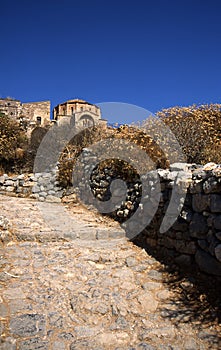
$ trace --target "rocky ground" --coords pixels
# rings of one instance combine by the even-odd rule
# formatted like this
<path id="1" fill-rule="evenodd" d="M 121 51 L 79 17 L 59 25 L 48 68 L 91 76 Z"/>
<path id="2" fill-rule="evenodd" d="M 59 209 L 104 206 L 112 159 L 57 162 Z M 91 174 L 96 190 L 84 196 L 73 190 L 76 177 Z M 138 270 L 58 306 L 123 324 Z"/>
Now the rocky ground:
<path id="1" fill-rule="evenodd" d="M 118 225 L 91 212 L 76 204 L 65 211 L 65 205 L 46 203 L 38 203 L 34 200 L 0 196 L 0 235 L 2 242 L 0 248 L 0 324 L 1 338 L 0 349 L 10 350 L 14 349 L 27 350 L 41 349 L 62 350 L 70 349 L 111 350 L 150 350 L 155 349 L 170 350 L 220 349 L 220 327 L 215 307 L 208 304 L 207 295 L 194 290 L 194 277 L 186 276 L 177 278 L 175 271 L 169 272 L 164 265 L 144 250 L 126 239 Z"/>

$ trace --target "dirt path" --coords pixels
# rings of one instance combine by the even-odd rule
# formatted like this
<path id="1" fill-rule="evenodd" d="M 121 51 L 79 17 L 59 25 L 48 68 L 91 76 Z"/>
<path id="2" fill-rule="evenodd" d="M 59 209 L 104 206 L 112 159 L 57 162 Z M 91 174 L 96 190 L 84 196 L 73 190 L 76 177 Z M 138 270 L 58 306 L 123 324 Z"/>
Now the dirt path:
<path id="1" fill-rule="evenodd" d="M 79 350 L 83 349 L 98 350 L 120 350 L 153 349 L 172 350 L 219 349 L 219 343 L 216 325 L 205 322 L 203 317 L 196 319 L 191 318 L 191 303 L 185 311 L 179 307 L 179 300 L 168 284 L 168 275 L 163 265 L 124 237 L 118 225 L 107 221 L 78 206 L 69 211 L 69 219 L 58 204 L 40 204 L 30 200 L 0 196 L 0 214 L 9 220 L 12 232 L 7 243 L 0 245 L 0 259 L 0 322 L 1 338 L 0 349 L 40 350 Z M 184 281 L 183 288 L 191 288 L 191 281 Z M 47 212 L 47 221 L 43 218 Z"/>

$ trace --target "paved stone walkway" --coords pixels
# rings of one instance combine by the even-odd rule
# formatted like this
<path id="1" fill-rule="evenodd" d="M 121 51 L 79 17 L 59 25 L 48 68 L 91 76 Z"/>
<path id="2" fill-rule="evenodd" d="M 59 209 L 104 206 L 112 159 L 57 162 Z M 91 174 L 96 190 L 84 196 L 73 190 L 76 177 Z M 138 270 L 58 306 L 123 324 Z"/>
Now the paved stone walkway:
<path id="1" fill-rule="evenodd" d="M 168 275 L 162 264 L 122 236 L 122 232 L 117 225 L 77 206 L 71 210 L 69 220 L 59 204 L 44 204 L 43 211 L 39 204 L 29 199 L 25 199 L 0 196 L 0 214 L 8 218 L 10 225 L 8 240 L 0 246 L 0 327 L 1 335 L 0 350 L 7 350 L 17 349 L 22 350 L 76 350 L 152 350 L 157 349 L 170 350 L 220 349 L 216 325 L 205 322 L 202 314 L 194 320 L 191 316 L 191 305 L 185 310 L 179 306 L 179 300 L 168 284 Z M 191 282 L 183 281 L 183 288 L 191 288 Z M 48 221 L 44 220 L 45 213 L 48 213 Z"/>

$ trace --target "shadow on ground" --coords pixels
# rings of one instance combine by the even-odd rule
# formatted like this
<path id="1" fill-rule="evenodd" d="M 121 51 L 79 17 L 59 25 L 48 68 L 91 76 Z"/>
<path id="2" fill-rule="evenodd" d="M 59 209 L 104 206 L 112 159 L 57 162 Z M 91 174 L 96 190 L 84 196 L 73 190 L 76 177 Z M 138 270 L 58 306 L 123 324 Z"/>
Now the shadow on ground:
<path id="1" fill-rule="evenodd" d="M 162 263 L 162 272 L 164 275 L 164 282 L 166 287 L 172 292 L 172 298 L 165 303 L 164 307 L 161 307 L 161 315 L 166 319 L 170 319 L 176 326 L 181 328 L 183 323 L 191 323 L 197 332 L 199 337 L 203 340 L 208 341 L 211 345 L 211 349 L 221 349 L 221 277 L 210 276 L 200 272 L 196 266 L 186 267 L 182 267 L 175 265 L 173 259 L 166 254 L 166 252 L 157 247 L 148 246 L 145 242 L 146 240 L 142 233 L 133 240 L 134 244 L 146 250 L 147 253 Z"/>

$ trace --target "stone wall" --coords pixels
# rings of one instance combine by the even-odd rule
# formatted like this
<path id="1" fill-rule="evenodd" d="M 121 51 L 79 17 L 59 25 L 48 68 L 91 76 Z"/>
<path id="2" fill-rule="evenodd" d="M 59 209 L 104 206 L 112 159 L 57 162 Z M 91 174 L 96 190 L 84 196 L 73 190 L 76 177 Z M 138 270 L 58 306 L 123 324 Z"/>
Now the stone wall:
<path id="1" fill-rule="evenodd" d="M 33 174 L 25 174 L 10 176 L 6 174 L 0 176 L 0 194 L 4 194 L 12 196 L 17 196 L 26 197 L 32 195 L 32 189 L 36 182 Z"/>
<path id="2" fill-rule="evenodd" d="M 164 250 L 167 255 L 174 259 L 177 264 L 185 265 L 189 265 L 196 263 L 203 272 L 214 275 L 221 276 L 221 165 L 215 165 L 199 166 L 187 164 L 177 164 L 166 170 L 158 169 L 156 172 L 160 180 L 160 199 L 157 211 L 146 229 L 139 235 L 145 242 L 149 246 Z M 57 179 L 57 168 L 47 173 L 12 176 L 4 175 L 0 177 L 0 193 L 19 196 L 30 196 L 40 201 L 49 201 L 60 202 L 65 191 L 59 187 Z M 112 216 L 119 221 L 124 226 L 128 219 L 139 207 L 142 194 L 140 181 L 137 180 L 130 183 L 127 191 L 127 196 L 121 207 L 116 210 Z M 90 179 L 90 185 L 95 196 L 101 200 L 107 193 L 111 182 L 115 177 L 114 173 L 109 169 L 101 173 L 96 172 L 96 168 Z M 160 228 L 164 217 L 172 202 L 171 197 L 173 194 L 175 184 L 176 192 L 183 194 L 179 198 L 179 203 L 173 203 L 172 209 L 176 210 L 177 206 L 180 206 L 181 210 L 176 221 L 173 224 L 166 232 L 161 232 Z M 154 188 L 154 181 L 150 180 L 150 188 Z M 151 200 L 154 206 L 154 197 Z M 139 227 L 139 223 L 133 228 Z M 177 177 L 181 180 L 177 182 Z M 139 220 L 143 220 L 141 215 Z M 143 211 L 143 217 L 146 215 Z"/>
<path id="3" fill-rule="evenodd" d="M 143 233 L 143 237 L 148 245 L 161 248 L 166 254 L 171 256 L 179 265 L 191 265 L 194 261 L 203 272 L 216 275 L 221 276 L 221 166 L 200 166 L 188 166 L 191 171 L 191 182 L 189 182 L 188 173 L 182 175 L 187 178 L 182 184 L 187 184 L 187 193 L 180 214 L 174 224 L 165 232 L 160 233 L 160 225 L 170 202 L 174 181 L 177 175 L 177 170 L 159 170 L 158 173 L 160 177 L 162 192 L 160 204 L 156 214 L 153 220 Z"/>
<path id="4" fill-rule="evenodd" d="M 54 169 L 50 172 L 46 173 L 24 174 L 19 175 L 15 176 L 9 176 L 6 174 L 0 176 L 0 194 L 4 194 L 12 196 L 25 197 L 30 197 L 39 201 L 57 202 L 61 202 L 61 200 L 64 190 L 61 189 L 57 180 L 57 169 Z"/>
<path id="5" fill-rule="evenodd" d="M 143 178 L 136 179 L 127 183 L 127 190 L 126 197 L 119 208 L 110 215 L 122 223 L 122 227 L 130 233 L 132 229 L 140 235 L 135 239 L 141 240 L 143 245 L 147 245 L 162 251 L 179 265 L 191 265 L 195 262 L 201 270 L 209 274 L 221 276 L 221 165 L 210 163 L 204 166 L 199 166 L 195 164 L 172 164 L 170 169 L 159 169 L 148 174 L 148 178 L 147 185 L 150 189 L 148 194 L 146 194 L 146 203 L 142 198 L 142 184 Z M 110 189 L 111 182 L 119 178 L 118 174 L 114 173 L 113 169 L 107 167 L 100 170 L 95 167 L 91 175 L 89 184 L 95 197 L 100 200 L 109 200 L 111 196 Z M 90 151 L 90 149 L 86 149 L 84 153 L 85 165 L 92 163 L 93 155 Z M 168 211 L 167 224 L 172 220 L 172 225 L 165 231 L 161 229 L 163 221 Z M 79 193 L 84 193 L 86 188 L 84 174 L 80 179 L 80 188 Z M 156 187 L 157 179 L 160 181 L 160 193 L 159 204 L 157 198 L 157 194 L 152 193 Z M 150 217 L 150 223 L 141 233 L 140 228 L 145 221 L 148 214 Z M 136 221 L 127 220 L 139 209 L 141 209 Z M 122 191 L 117 189 L 111 192 L 116 196 L 122 197 Z M 157 209 L 156 213 L 150 209 L 157 204 Z"/>
<path id="6" fill-rule="evenodd" d="M 64 191 L 59 185 L 59 181 L 57 179 L 57 169 L 53 169 L 51 172 L 43 173 L 36 173 L 35 176 L 35 180 L 36 182 L 32 189 L 32 198 L 34 198 L 40 201 L 56 202 L 60 202 L 63 195 Z"/>
<path id="7" fill-rule="evenodd" d="M 22 107 L 21 114 L 25 116 L 31 123 L 32 121 L 34 125 L 40 125 L 44 126 L 50 124 L 50 101 L 41 101 L 43 102 L 38 102 L 22 103 Z"/>
<path id="8" fill-rule="evenodd" d="M 0 112 L 6 114 L 12 118 L 12 119 L 17 120 L 20 116 L 22 108 L 22 104 L 21 103 L 19 100 L 15 100 L 10 98 L 4 98 L 6 99 L 0 98 Z"/>

